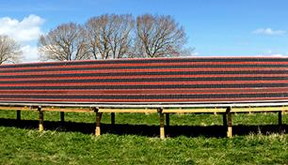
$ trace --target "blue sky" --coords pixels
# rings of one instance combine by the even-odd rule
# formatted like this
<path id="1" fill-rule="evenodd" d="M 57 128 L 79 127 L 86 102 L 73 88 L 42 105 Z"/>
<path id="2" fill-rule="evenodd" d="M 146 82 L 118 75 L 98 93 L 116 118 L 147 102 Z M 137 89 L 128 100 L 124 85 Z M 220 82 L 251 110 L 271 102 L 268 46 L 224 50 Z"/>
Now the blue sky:
<path id="1" fill-rule="evenodd" d="M 258 56 L 262 55 L 269 56 L 288 56 L 288 12 L 287 8 L 288 4 L 288 0 L 84 0 L 80 1 L 72 0 L 51 0 L 47 1 L 41 0 L 0 0 L 0 34 L 7 33 L 21 42 L 26 57 L 26 61 L 37 61 L 37 55 L 36 48 L 38 35 L 46 32 L 60 24 L 72 21 L 78 23 L 84 23 L 88 18 L 99 15 L 109 13 L 129 13 L 135 16 L 146 13 L 172 15 L 185 29 L 189 38 L 186 46 L 195 48 L 194 55 L 201 56 Z M 28 38 L 25 38 L 27 34 Z"/>

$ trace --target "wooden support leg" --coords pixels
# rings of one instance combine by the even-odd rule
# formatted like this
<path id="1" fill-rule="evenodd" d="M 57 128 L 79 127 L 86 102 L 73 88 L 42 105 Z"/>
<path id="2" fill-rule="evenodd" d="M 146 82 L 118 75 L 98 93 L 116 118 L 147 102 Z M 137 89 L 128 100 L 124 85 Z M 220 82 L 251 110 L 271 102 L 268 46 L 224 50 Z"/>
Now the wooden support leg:
<path id="1" fill-rule="evenodd" d="M 278 125 L 281 126 L 282 124 L 282 111 L 279 111 L 278 114 Z"/>
<path id="2" fill-rule="evenodd" d="M 44 124 L 43 126 L 44 122 L 44 114 L 42 110 L 41 111 L 41 107 L 38 107 L 39 117 L 39 130 L 41 133 L 44 129 Z"/>
<path id="3" fill-rule="evenodd" d="M 95 134 L 96 136 L 100 136 L 101 134 L 101 127 L 100 129 L 101 123 L 102 113 L 96 112 L 96 125 Z"/>
<path id="4" fill-rule="evenodd" d="M 227 137 L 230 138 L 232 137 L 232 119 L 231 108 L 228 108 L 227 111 L 227 118 L 228 122 L 227 125 L 228 123 L 227 132 Z"/>
<path id="5" fill-rule="evenodd" d="M 63 124 L 65 120 L 65 113 L 64 112 L 60 112 L 60 120 L 61 124 Z"/>
<path id="6" fill-rule="evenodd" d="M 170 125 L 170 117 L 169 113 L 166 113 L 166 126 L 169 127 Z"/>
<path id="7" fill-rule="evenodd" d="M 164 113 L 163 115 L 162 110 L 159 110 L 160 124 L 160 139 L 165 139 L 165 130 L 164 125 L 165 127 L 164 120 Z"/>
<path id="8" fill-rule="evenodd" d="M 223 113 L 223 126 L 226 127 L 227 127 L 227 114 L 225 113 Z"/>
<path id="9" fill-rule="evenodd" d="M 115 113 L 113 113 L 115 112 L 111 113 L 111 125 L 115 125 Z"/>
<path id="10" fill-rule="evenodd" d="M 20 121 L 21 119 L 21 112 L 22 111 L 18 110 L 17 109 L 16 114 L 17 121 Z"/>

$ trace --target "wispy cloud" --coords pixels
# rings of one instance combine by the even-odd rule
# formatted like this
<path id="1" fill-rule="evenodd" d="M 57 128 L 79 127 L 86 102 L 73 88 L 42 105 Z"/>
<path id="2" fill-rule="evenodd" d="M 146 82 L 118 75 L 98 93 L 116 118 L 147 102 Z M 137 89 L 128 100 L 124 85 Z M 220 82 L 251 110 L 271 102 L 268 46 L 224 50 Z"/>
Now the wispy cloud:
<path id="1" fill-rule="evenodd" d="M 264 56 L 275 57 L 287 57 L 288 55 L 288 53 L 275 51 L 271 50 L 267 50 L 269 51 L 266 51 L 260 54 L 260 56 Z"/>
<path id="2" fill-rule="evenodd" d="M 273 54 L 269 56 L 278 57 L 287 57 L 287 54 Z"/>
<path id="3" fill-rule="evenodd" d="M 286 33 L 288 31 L 280 30 L 274 30 L 271 28 L 260 28 L 255 30 L 251 33 L 255 34 L 268 35 L 282 35 Z"/>

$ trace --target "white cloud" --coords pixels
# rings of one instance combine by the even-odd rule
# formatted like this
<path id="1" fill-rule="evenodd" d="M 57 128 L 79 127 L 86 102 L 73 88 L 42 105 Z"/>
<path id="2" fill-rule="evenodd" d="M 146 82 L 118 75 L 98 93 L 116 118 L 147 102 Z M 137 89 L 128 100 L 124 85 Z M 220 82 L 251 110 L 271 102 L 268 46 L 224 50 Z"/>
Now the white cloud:
<path id="1" fill-rule="evenodd" d="M 7 35 L 17 41 L 21 45 L 21 49 L 23 53 L 24 61 L 27 62 L 38 61 L 38 53 L 36 44 L 39 37 L 39 36 L 44 33 L 42 32 L 41 27 L 44 23 L 44 19 L 36 15 L 32 14 L 20 20 L 8 17 L 4 17 L 0 18 L 0 35 Z"/>
<path id="2" fill-rule="evenodd" d="M 276 57 L 287 57 L 288 55 L 287 53 L 275 51 L 269 50 L 265 52 L 260 54 L 259 56 L 263 56 Z"/>
<path id="3" fill-rule="evenodd" d="M 282 30 L 274 30 L 271 28 L 261 28 L 257 29 L 251 33 L 257 34 L 270 35 L 282 35 L 286 33 L 286 31 Z"/>
<path id="4" fill-rule="evenodd" d="M 26 45 L 24 46 L 23 47 L 22 45 L 21 50 L 23 53 L 24 58 L 23 61 L 28 62 L 33 62 L 38 61 L 38 48 L 36 46 Z"/>
<path id="5" fill-rule="evenodd" d="M 192 52 L 192 56 L 199 56 L 201 54 L 198 52 Z"/>
<path id="6" fill-rule="evenodd" d="M 41 29 L 41 25 L 44 23 L 44 19 L 41 18 L 41 17 L 34 15 L 28 15 L 30 16 L 24 18 L 23 20 L 19 20 L 8 17 L 4 17 L 0 18 L 0 34 L 9 36 L 17 41 L 21 41 L 19 42 L 26 41 L 30 41 L 37 40 L 38 38 L 42 33 Z"/>
<path id="7" fill-rule="evenodd" d="M 287 57 L 287 55 L 286 54 L 282 54 L 278 53 L 280 54 L 272 54 L 269 56 L 278 57 Z"/>

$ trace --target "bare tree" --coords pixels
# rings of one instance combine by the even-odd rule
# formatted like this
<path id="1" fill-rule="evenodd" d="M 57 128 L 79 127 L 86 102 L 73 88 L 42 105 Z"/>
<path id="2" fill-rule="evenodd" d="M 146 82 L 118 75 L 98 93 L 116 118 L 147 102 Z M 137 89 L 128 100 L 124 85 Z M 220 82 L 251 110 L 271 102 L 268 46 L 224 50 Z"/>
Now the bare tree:
<path id="1" fill-rule="evenodd" d="M 136 31 L 137 35 L 135 41 L 135 48 L 138 54 L 143 57 L 155 58 L 156 57 L 164 57 L 179 56 L 183 47 L 186 42 L 186 35 L 182 26 L 179 26 L 171 16 L 161 16 L 153 15 L 145 14 L 147 15 L 137 16 L 137 26 Z"/>
<path id="2" fill-rule="evenodd" d="M 94 17 L 88 20 L 85 27 L 88 35 L 89 45 L 89 50 L 93 55 L 95 59 L 107 59 L 111 58 L 113 59 L 118 58 L 122 58 L 127 55 L 129 50 L 131 46 L 132 37 L 131 36 L 131 32 L 134 27 L 134 21 L 132 15 L 118 15 L 112 14 L 110 15 L 106 14 L 98 17 Z"/>
<path id="3" fill-rule="evenodd" d="M 85 35 L 84 30 L 80 25 L 73 23 L 66 23 L 68 24 L 63 24 L 52 30 L 46 35 L 44 35 L 40 36 L 39 43 L 39 51 L 41 54 L 40 58 L 43 60 L 69 61 L 74 60 L 81 60 L 90 59 L 90 55 L 87 50 L 87 44 L 85 41 Z"/>
<path id="4" fill-rule="evenodd" d="M 5 35 L 0 35 L 0 64 L 7 62 L 10 63 L 17 63 L 21 59 L 22 51 L 20 49 L 20 45 L 14 40 Z"/>

